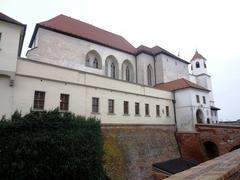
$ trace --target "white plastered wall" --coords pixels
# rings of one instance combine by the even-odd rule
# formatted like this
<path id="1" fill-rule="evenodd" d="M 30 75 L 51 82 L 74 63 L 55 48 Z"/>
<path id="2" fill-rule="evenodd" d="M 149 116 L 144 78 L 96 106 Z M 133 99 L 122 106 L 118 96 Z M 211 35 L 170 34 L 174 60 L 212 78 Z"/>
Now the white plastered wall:
<path id="1" fill-rule="evenodd" d="M 195 125 L 197 123 L 196 114 L 197 110 L 199 109 L 203 112 L 204 116 L 204 123 L 206 123 L 208 117 L 210 120 L 211 115 L 210 114 L 210 104 L 209 95 L 207 91 L 197 90 L 198 89 L 186 88 L 188 89 L 183 89 L 175 91 L 175 97 L 176 103 L 175 108 L 176 106 L 176 116 L 178 131 L 194 131 Z M 196 95 L 199 95 L 200 99 L 200 103 L 197 103 L 196 99 Z M 206 104 L 203 103 L 203 96 L 205 96 L 206 100 Z"/>
<path id="2" fill-rule="evenodd" d="M 40 61 L 58 65 L 70 68 L 84 71 L 101 75 L 105 75 L 105 61 L 107 57 L 111 55 L 115 57 L 118 61 L 119 73 L 119 79 L 122 79 L 122 71 L 121 67 L 124 60 L 128 60 L 133 66 L 134 74 L 136 74 L 135 56 L 128 53 L 123 52 L 110 48 L 94 43 L 84 40 L 72 37 L 59 33 L 40 28 L 39 27 L 36 39 L 37 41 L 37 47 L 30 50 L 27 54 L 28 58 Z M 101 57 L 102 61 L 102 69 L 97 69 L 85 66 L 85 62 L 87 53 L 92 50 L 97 51 Z M 134 82 L 136 82 L 136 75 L 134 78 Z"/>
<path id="3" fill-rule="evenodd" d="M 21 28 L 23 27 L 17 25 L 1 21 L 0 22 L 0 31 L 1 35 L 0 46 L 0 74 L 3 74 L 11 76 L 15 73 L 16 69 L 16 64 L 18 53 L 19 40 L 21 32 Z"/>
<path id="4" fill-rule="evenodd" d="M 152 84 L 155 85 L 155 74 L 154 70 L 155 72 L 154 65 L 154 60 L 153 56 L 152 56 L 144 53 L 140 53 L 136 58 L 137 58 L 137 73 L 138 83 L 141 84 L 148 85 L 147 73 L 147 69 L 148 65 L 151 65 L 152 69 Z"/>
<path id="5" fill-rule="evenodd" d="M 24 114 L 28 112 L 33 107 L 34 91 L 37 90 L 46 92 L 45 103 L 45 109 L 47 110 L 59 107 L 60 97 L 60 93 L 65 93 L 70 95 L 69 106 L 69 110 L 77 114 L 88 116 L 95 116 L 101 119 L 102 123 L 113 123 L 136 124 L 174 124 L 174 117 L 172 101 L 173 97 L 171 92 L 160 90 L 118 80 L 74 70 L 59 67 L 25 59 L 18 60 L 18 65 L 15 86 L 13 88 L 13 94 L 14 96 L 11 111 L 12 114 L 15 110 L 20 110 Z M 100 101 L 100 114 L 92 114 L 92 97 L 98 97 Z M 108 113 L 108 99 L 115 99 L 115 115 L 109 115 Z M 123 101 L 129 101 L 129 116 L 123 115 Z M 135 116 L 135 102 L 140 102 L 140 116 Z M 145 116 L 145 103 L 148 103 L 150 107 L 150 116 Z M 160 105 L 161 116 L 156 118 L 156 105 Z M 165 107 L 169 105 L 170 116 L 166 117 Z M 5 83 L 2 80 L 0 83 Z"/>
<path id="6" fill-rule="evenodd" d="M 178 60 L 163 54 L 159 55 L 161 56 L 163 69 L 163 81 L 164 83 L 167 82 L 182 78 L 187 79 L 189 78 L 188 66 L 189 65 Z"/>

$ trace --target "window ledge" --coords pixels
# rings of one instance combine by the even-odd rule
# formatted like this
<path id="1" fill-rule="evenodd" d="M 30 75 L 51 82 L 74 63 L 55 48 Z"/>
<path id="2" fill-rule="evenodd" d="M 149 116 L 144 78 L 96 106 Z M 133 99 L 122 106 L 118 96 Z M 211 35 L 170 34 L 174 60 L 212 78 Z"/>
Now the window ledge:
<path id="1" fill-rule="evenodd" d="M 91 112 L 91 114 L 97 115 L 101 115 L 100 114 L 99 112 Z"/>
<path id="2" fill-rule="evenodd" d="M 32 111 L 41 112 L 46 111 L 43 109 L 32 109 Z"/>
<path id="3" fill-rule="evenodd" d="M 66 113 L 70 111 L 68 110 L 59 110 L 59 112 L 64 113 Z"/>
<path id="4" fill-rule="evenodd" d="M 152 117 L 149 115 L 145 115 L 145 117 Z"/>
<path id="5" fill-rule="evenodd" d="M 135 117 L 141 117 L 141 115 L 139 114 L 135 114 Z"/>
<path id="6" fill-rule="evenodd" d="M 130 114 L 123 114 L 123 116 L 130 116 Z"/>
<path id="7" fill-rule="evenodd" d="M 108 113 L 108 115 L 117 115 L 114 113 Z"/>

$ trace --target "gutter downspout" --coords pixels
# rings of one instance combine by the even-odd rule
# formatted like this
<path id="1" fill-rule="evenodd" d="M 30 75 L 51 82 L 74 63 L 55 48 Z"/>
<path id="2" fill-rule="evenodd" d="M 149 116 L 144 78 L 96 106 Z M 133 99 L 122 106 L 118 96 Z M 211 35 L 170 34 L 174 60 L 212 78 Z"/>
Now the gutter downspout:
<path id="1" fill-rule="evenodd" d="M 173 91 L 173 98 L 172 103 L 173 101 L 174 114 L 174 118 L 176 126 L 176 130 L 175 133 L 174 133 L 178 148 L 179 152 L 181 158 L 183 158 L 181 150 L 181 148 L 179 140 L 177 136 L 178 130 L 177 124 L 176 113 L 176 104 L 175 95 L 175 91 Z"/>
<path id="2" fill-rule="evenodd" d="M 138 85 L 138 74 L 137 61 L 137 56 L 135 56 L 135 60 L 136 74 L 136 82 Z"/>
<path id="3" fill-rule="evenodd" d="M 176 104 L 175 95 L 175 91 L 173 91 L 173 101 L 172 99 L 173 104 L 174 114 L 174 119 L 176 126 L 176 132 L 178 132 L 177 122 L 176 115 Z"/>

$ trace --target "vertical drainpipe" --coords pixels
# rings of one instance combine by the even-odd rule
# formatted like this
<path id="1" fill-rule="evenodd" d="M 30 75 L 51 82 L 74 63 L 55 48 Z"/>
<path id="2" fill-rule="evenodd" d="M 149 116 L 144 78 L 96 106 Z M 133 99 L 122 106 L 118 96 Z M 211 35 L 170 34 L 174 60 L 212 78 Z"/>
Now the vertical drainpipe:
<path id="1" fill-rule="evenodd" d="M 181 149 L 180 143 L 177 137 L 178 127 L 177 126 L 176 111 L 176 104 L 175 95 L 175 91 L 173 91 L 173 98 L 172 103 L 173 101 L 174 114 L 174 118 L 176 126 L 175 138 L 176 140 L 179 152 L 181 158 L 183 158 L 182 154 Z"/>
<path id="2" fill-rule="evenodd" d="M 174 114 L 174 119 L 176 126 L 176 132 L 178 132 L 177 124 L 176 113 L 176 104 L 175 95 L 175 91 L 173 91 L 173 101 L 172 99 L 173 104 Z"/>
<path id="3" fill-rule="evenodd" d="M 137 55 L 135 55 L 135 60 L 136 74 L 136 82 L 138 85 L 138 74 L 137 61 Z"/>
<path id="4" fill-rule="evenodd" d="M 155 86 L 157 84 L 156 81 L 156 61 L 155 56 L 153 56 L 154 58 L 154 69 L 155 81 Z"/>

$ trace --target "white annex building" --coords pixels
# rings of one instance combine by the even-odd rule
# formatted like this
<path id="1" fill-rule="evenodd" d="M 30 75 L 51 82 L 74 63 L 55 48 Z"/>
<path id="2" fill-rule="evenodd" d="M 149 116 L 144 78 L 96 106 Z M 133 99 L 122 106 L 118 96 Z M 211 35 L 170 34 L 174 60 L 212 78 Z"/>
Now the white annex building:
<path id="1" fill-rule="evenodd" d="M 158 46 L 151 48 L 142 45 L 137 48 L 133 47 L 127 40 L 120 36 L 64 15 L 60 15 L 49 20 L 36 24 L 29 47 L 26 58 L 20 57 L 26 28 L 25 25 L 5 15 L 0 12 L 0 120 L 2 116 L 10 117 L 16 109 L 25 114 L 31 109 L 37 111 L 50 110 L 59 107 L 61 111 L 68 111 L 85 116 L 95 116 L 100 119 L 101 123 L 122 124 L 153 124 L 172 125 L 176 124 L 179 131 L 192 131 L 196 123 L 218 123 L 217 113 L 219 109 L 215 107 L 212 93 L 211 76 L 207 73 L 206 59 L 196 51 L 190 63 Z M 188 72 L 191 65 L 191 73 Z"/>

